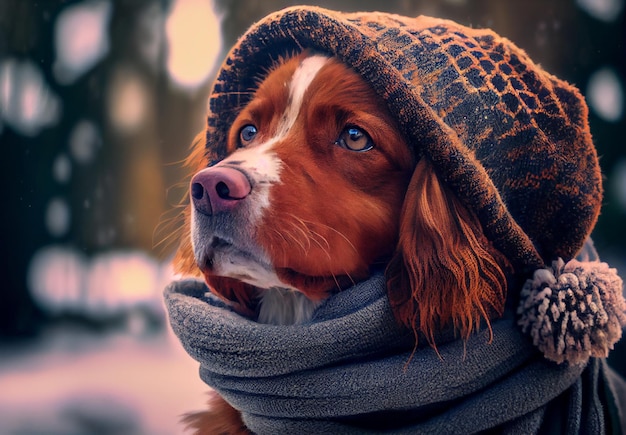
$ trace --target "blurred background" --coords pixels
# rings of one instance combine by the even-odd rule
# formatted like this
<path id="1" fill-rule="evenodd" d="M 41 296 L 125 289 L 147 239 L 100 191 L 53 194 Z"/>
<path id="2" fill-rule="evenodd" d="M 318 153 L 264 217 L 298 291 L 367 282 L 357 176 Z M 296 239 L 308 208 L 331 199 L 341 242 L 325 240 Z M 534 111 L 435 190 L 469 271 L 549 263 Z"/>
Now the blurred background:
<path id="1" fill-rule="evenodd" d="M 0 434 L 179 434 L 178 415 L 202 406 L 205 388 L 197 375 L 197 367 L 169 331 L 161 299 L 163 287 L 173 278 L 168 262 L 176 245 L 175 232 L 187 175 L 180 167 L 194 135 L 203 128 L 207 94 L 214 75 L 226 52 L 251 24 L 273 10 L 302 2 L 278 0 L 47 0 L 0 0 L 0 171 L 3 205 L 0 237 Z M 602 258 L 626 276 L 626 160 L 624 104 L 626 45 L 624 0 L 511 1 L 491 0 L 348 0 L 310 3 L 341 10 L 384 10 L 412 16 L 424 14 L 448 18 L 473 27 L 490 27 L 515 42 L 547 70 L 578 86 L 588 99 L 592 129 L 606 179 L 604 208 L 593 237 Z M 624 339 L 611 356 L 611 365 L 626 373 L 626 344 Z"/>

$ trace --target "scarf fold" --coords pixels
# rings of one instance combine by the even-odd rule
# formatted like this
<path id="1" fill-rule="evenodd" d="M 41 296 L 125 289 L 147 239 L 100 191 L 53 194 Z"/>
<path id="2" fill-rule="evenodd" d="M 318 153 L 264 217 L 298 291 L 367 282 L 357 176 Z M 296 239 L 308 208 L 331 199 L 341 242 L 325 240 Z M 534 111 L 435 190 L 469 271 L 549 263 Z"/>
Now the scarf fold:
<path id="1" fill-rule="evenodd" d="M 344 433 L 361 432 L 369 427 L 363 424 L 376 416 L 386 422 L 381 429 L 402 433 L 471 433 L 499 426 L 511 429 L 538 429 L 542 423 L 547 404 L 582 382 L 581 375 L 588 365 L 554 364 L 544 359 L 515 324 L 515 316 L 511 313 L 492 323 L 493 339 L 490 343 L 487 331 L 473 335 L 467 342 L 450 337 L 438 346 L 438 353 L 423 344 L 413 352 L 413 335 L 397 326 L 385 293 L 385 278 L 379 274 L 330 298 L 319 307 L 310 321 L 302 325 L 280 326 L 259 324 L 237 314 L 210 293 L 203 282 L 188 280 L 173 282 L 164 292 L 172 328 L 189 354 L 201 364 L 200 377 L 242 413 L 246 425 L 256 433 Z M 602 414 L 602 406 L 596 406 L 594 401 L 580 402 L 569 400 L 565 408 L 574 406 L 569 412 L 585 415 L 585 405 Z M 593 432 L 600 429 L 601 419 L 593 419 Z M 598 360 L 592 359 L 588 367 L 597 366 Z"/>

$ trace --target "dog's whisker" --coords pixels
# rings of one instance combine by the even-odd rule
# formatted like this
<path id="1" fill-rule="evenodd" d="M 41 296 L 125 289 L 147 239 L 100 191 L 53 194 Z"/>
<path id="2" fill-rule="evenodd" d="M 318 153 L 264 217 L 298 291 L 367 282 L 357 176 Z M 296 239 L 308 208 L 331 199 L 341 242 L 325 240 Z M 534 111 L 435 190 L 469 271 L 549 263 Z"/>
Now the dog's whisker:
<path id="1" fill-rule="evenodd" d="M 310 250 L 311 246 L 311 239 L 309 230 L 304 221 L 293 214 L 287 214 L 293 219 L 289 222 L 293 228 L 297 230 L 303 237 L 306 242 L 306 246 L 307 248 L 303 251 L 306 253 Z"/>
<path id="2" fill-rule="evenodd" d="M 329 260 L 333 258 L 332 257 L 330 253 L 330 245 L 327 240 L 327 239 L 318 233 L 315 232 L 311 230 L 309 230 L 311 235 L 314 236 L 318 236 L 309 238 L 318 245 L 321 250 L 325 253 Z M 324 245 L 321 243 L 324 242 Z M 319 238 L 320 240 L 317 239 Z"/>
<path id="3" fill-rule="evenodd" d="M 309 229 L 311 236 L 315 236 L 319 239 L 319 243 L 316 238 L 313 240 L 317 242 L 320 247 L 327 251 L 328 250 L 330 249 L 330 245 L 327 239 L 319 233 L 314 231 L 311 229 Z M 325 246 L 323 248 L 322 243 L 322 241 Z"/>
<path id="4" fill-rule="evenodd" d="M 285 230 L 287 235 L 299 246 L 300 246 L 304 254 L 308 253 L 307 252 L 310 247 L 310 243 L 307 237 L 306 238 L 306 233 L 300 228 L 292 222 L 287 222 L 293 229 L 298 231 L 299 233 L 303 235 L 306 241 L 309 242 L 308 244 L 303 243 L 302 239 L 298 237 L 290 231 L 286 230 Z"/>
<path id="5" fill-rule="evenodd" d="M 181 206 L 176 206 L 175 208 L 166 211 L 162 213 L 157 224 L 154 229 L 152 235 L 152 242 L 153 248 L 162 247 L 164 250 L 179 239 L 184 229 L 184 215 L 181 211 Z"/>
<path id="6" fill-rule="evenodd" d="M 307 221 L 296 216 L 291 214 L 292 218 L 297 220 L 301 225 L 304 230 L 303 230 L 306 234 L 307 241 L 309 242 L 309 249 L 311 242 L 316 244 L 328 258 L 329 260 L 333 258 L 330 252 L 330 244 L 326 238 L 319 233 L 312 230 L 310 225 L 307 225 Z"/>
<path id="7" fill-rule="evenodd" d="M 356 250 L 353 245 L 347 238 L 347 237 L 335 229 L 327 225 L 323 225 L 316 222 L 311 221 L 300 218 L 290 213 L 289 215 L 299 223 L 304 228 L 306 232 L 307 238 L 309 245 L 311 241 L 315 243 L 330 260 L 332 260 L 332 256 L 330 250 L 331 246 L 327 238 L 318 232 L 314 231 L 311 227 L 315 225 L 330 229 L 334 232 L 338 234 L 345 240 L 349 243 L 352 249 Z"/>
<path id="8" fill-rule="evenodd" d="M 335 233 L 345 240 L 354 251 L 358 253 L 358 251 L 354 245 L 347 236 L 335 228 L 321 222 L 305 221 L 302 222 L 306 222 L 311 224 L 312 225 L 321 227 L 326 228 Z"/>
<path id="9" fill-rule="evenodd" d="M 274 233 L 275 233 L 281 238 L 282 238 L 285 243 L 283 244 L 279 244 L 281 247 L 283 255 L 286 257 L 288 254 L 287 248 L 289 247 L 289 239 L 296 243 L 297 245 L 301 247 L 302 251 L 306 254 L 306 249 L 304 245 L 299 238 L 286 229 L 280 231 L 276 229 L 272 229 Z"/>
<path id="10" fill-rule="evenodd" d="M 153 248 L 162 247 L 160 246 L 166 247 L 173 242 L 178 240 L 180 236 L 179 232 L 182 232 L 182 225 L 180 229 L 175 229 L 172 231 L 168 231 L 168 235 L 161 237 L 159 241 L 155 241 L 157 231 L 158 233 L 161 229 L 155 229 L 155 233 L 153 235 Z M 168 227 L 164 228 L 163 227 L 162 231 L 167 231 Z"/>
<path id="11" fill-rule="evenodd" d="M 344 270 L 345 275 L 350 281 L 353 287 L 354 286 L 357 284 L 357 283 L 350 273 L 346 270 Z"/>

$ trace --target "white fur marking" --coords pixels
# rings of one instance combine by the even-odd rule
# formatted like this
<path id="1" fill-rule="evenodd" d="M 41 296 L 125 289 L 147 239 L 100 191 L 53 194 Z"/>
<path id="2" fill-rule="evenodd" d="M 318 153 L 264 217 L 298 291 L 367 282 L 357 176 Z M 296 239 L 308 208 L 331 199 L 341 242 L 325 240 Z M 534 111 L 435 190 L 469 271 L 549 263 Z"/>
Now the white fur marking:
<path id="1" fill-rule="evenodd" d="M 237 279 L 262 289 L 268 289 L 276 287 L 287 288 L 288 286 L 280 280 L 273 269 L 264 264 L 260 263 L 256 260 L 250 260 L 244 257 L 237 257 L 233 255 L 220 263 L 216 270 L 221 275 Z M 261 262 L 268 260 L 265 258 L 261 258 Z"/>
<path id="2" fill-rule="evenodd" d="M 228 165 L 229 161 L 243 161 L 240 167 L 246 170 L 255 179 L 252 181 L 258 181 L 270 183 L 280 181 L 279 175 L 281 167 L 281 162 L 275 153 L 271 152 L 272 141 L 268 141 L 260 145 L 238 150 L 226 159 L 222 161 L 219 165 Z"/>
<path id="3" fill-rule="evenodd" d="M 278 157 L 271 150 L 275 144 L 286 136 L 298 117 L 306 91 L 317 74 L 328 61 L 328 57 L 321 55 L 314 55 L 304 59 L 296 69 L 289 84 L 289 98 L 288 105 L 282 117 L 274 137 L 259 145 L 238 150 L 226 159 L 219 163 L 219 165 L 228 165 L 229 161 L 241 161 L 240 167 L 252 177 L 255 184 L 255 205 L 253 213 L 254 218 L 259 218 L 262 210 L 269 206 L 269 184 L 279 182 L 282 163 Z"/>
<path id="4" fill-rule="evenodd" d="M 281 288 L 271 288 L 271 289 L 263 291 L 260 303 L 258 319 L 256 320 L 260 323 L 275 325 L 290 325 L 303 323 L 311 319 L 314 311 L 321 303 L 321 301 L 313 301 L 300 292 Z"/>
<path id="5" fill-rule="evenodd" d="M 250 202 L 250 223 L 255 224 L 256 220 L 260 218 L 262 210 L 269 206 L 269 186 L 280 181 L 280 172 L 282 167 L 282 163 L 275 153 L 271 152 L 272 140 L 257 146 L 253 146 L 238 150 L 219 163 L 218 166 L 232 166 L 242 169 L 251 179 L 253 186 L 253 190 L 251 195 L 254 199 Z M 241 162 L 232 165 L 231 162 Z"/>
<path id="6" fill-rule="evenodd" d="M 311 83 L 317 74 L 327 62 L 329 58 L 322 55 L 315 55 L 304 59 L 295 71 L 290 84 L 289 102 L 285 112 L 277 129 L 276 138 L 282 138 L 287 134 L 297 118 L 300 112 L 305 93 Z"/>
<path id="7" fill-rule="evenodd" d="M 317 74 L 330 58 L 320 55 L 315 55 L 304 59 L 295 71 L 289 84 L 289 98 L 287 106 L 280 120 L 275 136 L 261 144 L 238 150 L 219 163 L 218 166 L 230 166 L 241 168 L 252 180 L 253 185 L 248 212 L 248 225 L 254 225 L 261 218 L 263 210 L 269 206 L 269 190 L 271 184 L 279 182 L 282 162 L 272 150 L 273 146 L 287 135 L 294 124 L 300 112 L 306 91 Z M 229 276 L 260 288 L 264 289 L 260 304 L 258 322 L 263 323 L 281 325 L 298 324 L 310 319 L 315 309 L 321 302 L 311 300 L 295 289 L 291 288 L 280 280 L 271 266 L 270 259 L 264 254 L 257 260 L 227 252 L 216 263 L 217 272 L 224 276 Z M 195 228 L 195 211 L 192 215 L 192 228 Z M 195 238 L 191 238 L 195 249 Z"/>

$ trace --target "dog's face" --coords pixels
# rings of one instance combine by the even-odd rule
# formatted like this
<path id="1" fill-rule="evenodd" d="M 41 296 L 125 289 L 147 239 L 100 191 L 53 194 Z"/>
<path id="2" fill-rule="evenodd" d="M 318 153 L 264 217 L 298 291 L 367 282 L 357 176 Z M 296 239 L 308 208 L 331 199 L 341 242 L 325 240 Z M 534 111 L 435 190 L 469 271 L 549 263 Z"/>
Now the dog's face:
<path id="1" fill-rule="evenodd" d="M 198 265 L 206 278 L 225 277 L 245 282 L 261 289 L 279 287 L 298 290 L 312 299 L 323 298 L 328 291 L 366 278 L 373 263 L 392 254 L 398 238 L 399 216 L 413 164 L 410 152 L 383 103 L 357 74 L 335 60 L 321 55 L 306 56 L 301 55 L 284 62 L 275 68 L 260 85 L 253 98 L 233 123 L 228 138 L 228 157 L 218 163 L 195 174 L 191 182 L 193 251 Z"/>
<path id="2" fill-rule="evenodd" d="M 385 104 L 359 75 L 332 57 L 302 54 L 280 62 L 259 85 L 248 105 L 241 110 L 229 131 L 226 158 L 209 167 L 202 143 L 198 143 L 188 162 L 198 168 L 190 183 L 190 204 L 187 214 L 188 237 L 184 238 L 177 256 L 178 270 L 187 273 L 198 267 L 213 291 L 230 302 L 238 312 L 253 316 L 258 313 L 259 300 L 281 288 L 285 297 L 265 297 L 270 305 L 292 304 L 290 311 L 301 311 L 304 301 L 320 301 L 332 292 L 367 278 L 373 265 L 385 263 L 389 299 L 398 320 L 433 343 L 435 331 L 452 324 L 466 339 L 482 320 L 502 312 L 505 300 L 507 260 L 488 242 L 475 215 L 458 201 L 437 175 L 432 163 L 424 156 L 417 163 Z M 280 322 L 306 319 L 314 308 L 309 304 L 303 315 L 281 317 Z"/>

